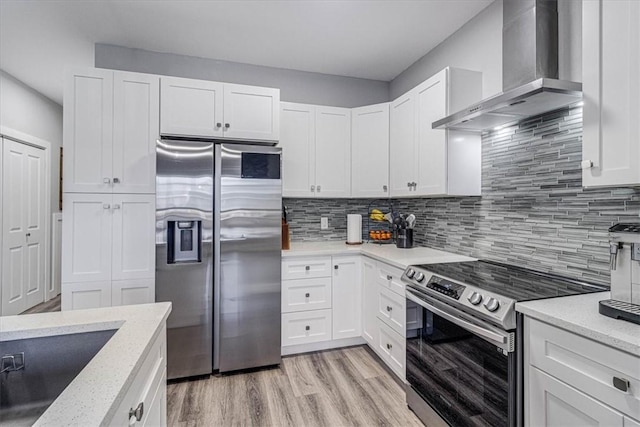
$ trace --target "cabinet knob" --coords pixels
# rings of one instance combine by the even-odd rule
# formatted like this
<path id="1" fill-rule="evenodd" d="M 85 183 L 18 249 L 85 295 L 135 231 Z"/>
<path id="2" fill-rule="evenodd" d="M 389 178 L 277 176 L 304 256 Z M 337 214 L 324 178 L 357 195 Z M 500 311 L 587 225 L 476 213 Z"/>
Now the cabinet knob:
<path id="1" fill-rule="evenodd" d="M 590 160 L 583 160 L 581 163 L 581 169 L 585 170 L 593 167 L 593 162 Z"/>
<path id="2" fill-rule="evenodd" d="M 628 391 L 630 384 L 629 380 L 622 378 L 617 377 L 613 377 L 613 384 L 615 388 L 624 392 L 628 392 Z"/>
<path id="3" fill-rule="evenodd" d="M 315 185 L 311 185 L 310 187 L 310 191 L 313 192 L 315 191 Z"/>
<path id="4" fill-rule="evenodd" d="M 310 296 L 310 293 L 306 293 L 305 296 L 307 298 L 311 297 Z"/>
<path id="5" fill-rule="evenodd" d="M 310 330 L 310 326 L 306 325 L 308 326 L 305 326 L 305 330 L 308 331 Z"/>
<path id="6" fill-rule="evenodd" d="M 120 182 L 119 178 L 115 177 L 113 179 L 113 183 L 115 184 L 120 183 Z"/>
<path id="7" fill-rule="evenodd" d="M 334 265 L 334 269 L 337 270 L 339 269 L 339 266 L 338 265 Z"/>
<path id="8" fill-rule="evenodd" d="M 30 237 L 31 235 L 31 233 L 27 232 L 26 235 L 26 237 Z"/>
<path id="9" fill-rule="evenodd" d="M 320 192 L 321 191 L 321 187 L 319 184 L 317 187 L 317 192 Z"/>
<path id="10" fill-rule="evenodd" d="M 135 417 L 136 421 L 141 421 L 142 418 L 144 413 L 144 403 L 140 402 L 138 406 L 135 409 L 131 408 L 129 412 L 129 418 Z"/>
<path id="11" fill-rule="evenodd" d="M 305 266 L 305 270 L 308 271 L 310 270 L 310 266 L 306 265 L 308 266 Z"/>
<path id="12" fill-rule="evenodd" d="M 106 184 L 110 184 L 111 182 L 110 178 L 103 178 L 103 183 Z"/>
<path id="13" fill-rule="evenodd" d="M 103 204 L 103 209 L 110 209 L 110 204 Z"/>
<path id="14" fill-rule="evenodd" d="M 392 349 L 392 345 L 388 343 L 386 345 L 387 349 L 390 349 L 388 350 Z"/>
<path id="15" fill-rule="evenodd" d="M 382 187 L 384 192 L 387 192 L 388 191 L 388 187 L 387 185 L 383 185 Z"/>
<path id="16" fill-rule="evenodd" d="M 392 312 L 392 307 L 391 306 L 387 306 L 386 309 L 386 310 L 390 312 L 391 310 Z"/>
<path id="17" fill-rule="evenodd" d="M 386 276 L 387 280 L 391 280 L 394 278 L 390 275 L 388 275 Z"/>
<path id="18" fill-rule="evenodd" d="M 219 121 L 217 124 L 216 122 L 216 127 L 218 128 L 222 127 L 222 125 Z"/>
<path id="19" fill-rule="evenodd" d="M 230 128 L 230 124 L 229 123 L 225 123 L 225 127 L 226 129 Z"/>
<path id="20" fill-rule="evenodd" d="M 407 182 L 407 185 L 410 189 L 411 185 L 411 182 Z"/>
<path id="21" fill-rule="evenodd" d="M 113 207 L 114 210 L 118 210 L 122 207 L 118 204 L 115 204 Z"/>

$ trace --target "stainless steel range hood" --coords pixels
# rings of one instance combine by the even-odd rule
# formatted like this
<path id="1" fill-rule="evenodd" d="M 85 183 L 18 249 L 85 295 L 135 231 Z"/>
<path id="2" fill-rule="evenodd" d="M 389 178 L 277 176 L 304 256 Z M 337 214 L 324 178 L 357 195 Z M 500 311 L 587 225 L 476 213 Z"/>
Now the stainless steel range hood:
<path id="1" fill-rule="evenodd" d="M 453 129 L 471 131 L 481 131 L 512 124 L 529 117 L 563 108 L 581 101 L 582 97 L 582 83 L 558 80 L 558 41 L 557 0 L 503 0 L 503 92 L 472 105 L 432 124 L 433 129 Z"/>

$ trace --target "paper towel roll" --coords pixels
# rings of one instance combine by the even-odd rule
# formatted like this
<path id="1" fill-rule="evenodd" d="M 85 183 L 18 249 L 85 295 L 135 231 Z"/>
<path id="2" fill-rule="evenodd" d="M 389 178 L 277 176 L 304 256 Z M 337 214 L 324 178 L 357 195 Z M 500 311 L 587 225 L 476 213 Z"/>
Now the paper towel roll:
<path id="1" fill-rule="evenodd" d="M 347 214 L 347 243 L 362 243 L 362 215 L 356 214 Z"/>

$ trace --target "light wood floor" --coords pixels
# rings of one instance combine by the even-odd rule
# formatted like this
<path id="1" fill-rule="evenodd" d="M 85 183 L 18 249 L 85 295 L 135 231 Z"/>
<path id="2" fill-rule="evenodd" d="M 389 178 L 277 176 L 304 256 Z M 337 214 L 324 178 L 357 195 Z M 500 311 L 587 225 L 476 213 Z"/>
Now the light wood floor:
<path id="1" fill-rule="evenodd" d="M 61 311 L 61 295 L 58 296 L 50 300 L 37 305 L 19 314 L 31 314 L 51 312 Z"/>
<path id="2" fill-rule="evenodd" d="M 283 358 L 280 368 L 173 383 L 169 384 L 167 392 L 168 422 L 169 426 L 342 426 L 422 426 L 421 421 L 406 407 L 404 390 L 379 363 L 367 348 L 361 346 L 300 355 Z"/>

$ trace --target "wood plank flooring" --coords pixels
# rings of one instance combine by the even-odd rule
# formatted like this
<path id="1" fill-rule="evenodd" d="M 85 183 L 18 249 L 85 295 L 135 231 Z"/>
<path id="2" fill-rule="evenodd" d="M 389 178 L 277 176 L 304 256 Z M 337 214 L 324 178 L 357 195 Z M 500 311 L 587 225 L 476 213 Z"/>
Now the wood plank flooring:
<path id="1" fill-rule="evenodd" d="M 168 384 L 167 395 L 168 416 L 167 421 L 168 426 L 275 426 L 422 426 L 422 422 L 406 407 L 404 390 L 382 366 L 370 350 L 362 346 L 285 357 L 278 368 L 172 383 Z"/>
<path id="2" fill-rule="evenodd" d="M 39 304 L 19 314 L 34 314 L 39 313 L 54 312 L 61 311 L 61 295 L 58 296 L 48 301 Z"/>

